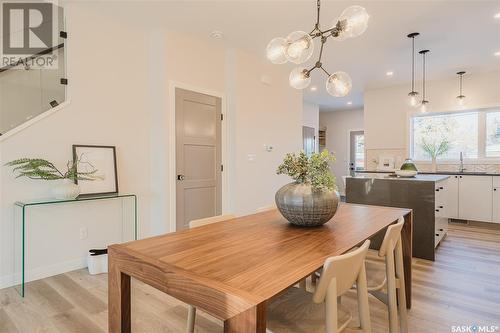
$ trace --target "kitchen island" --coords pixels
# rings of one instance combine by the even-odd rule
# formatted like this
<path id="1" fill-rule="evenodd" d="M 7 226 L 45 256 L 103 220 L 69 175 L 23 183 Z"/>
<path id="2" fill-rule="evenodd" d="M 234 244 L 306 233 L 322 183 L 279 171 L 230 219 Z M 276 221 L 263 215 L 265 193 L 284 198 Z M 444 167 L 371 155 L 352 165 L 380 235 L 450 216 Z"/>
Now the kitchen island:
<path id="1" fill-rule="evenodd" d="M 446 235 L 448 220 L 445 215 L 445 207 L 447 180 L 449 176 L 445 175 L 427 174 L 418 175 L 412 178 L 405 178 L 393 177 L 386 174 L 359 175 L 346 178 L 346 202 L 352 203 L 396 207 L 401 208 L 409 208 L 413 210 L 413 256 L 429 260 L 435 260 L 435 249 Z M 383 238 L 385 230 L 376 235 L 373 239 L 373 247 L 378 248 Z"/>

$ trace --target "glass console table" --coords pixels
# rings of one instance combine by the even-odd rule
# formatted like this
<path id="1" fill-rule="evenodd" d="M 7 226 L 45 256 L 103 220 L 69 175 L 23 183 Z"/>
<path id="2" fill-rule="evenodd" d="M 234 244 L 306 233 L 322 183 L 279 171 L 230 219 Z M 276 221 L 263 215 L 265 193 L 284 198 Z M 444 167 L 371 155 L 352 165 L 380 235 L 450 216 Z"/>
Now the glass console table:
<path id="1" fill-rule="evenodd" d="M 14 268 L 13 272 L 14 280 L 14 286 L 21 296 L 25 296 L 26 269 L 27 253 L 26 234 L 29 227 L 27 219 L 27 212 L 28 208 L 49 205 L 71 204 L 97 201 L 102 200 L 121 200 L 122 211 L 121 232 L 121 242 L 137 240 L 137 198 L 135 194 L 119 194 L 117 195 L 108 195 L 59 200 L 55 199 L 42 199 L 20 202 L 15 202 L 14 207 Z"/>

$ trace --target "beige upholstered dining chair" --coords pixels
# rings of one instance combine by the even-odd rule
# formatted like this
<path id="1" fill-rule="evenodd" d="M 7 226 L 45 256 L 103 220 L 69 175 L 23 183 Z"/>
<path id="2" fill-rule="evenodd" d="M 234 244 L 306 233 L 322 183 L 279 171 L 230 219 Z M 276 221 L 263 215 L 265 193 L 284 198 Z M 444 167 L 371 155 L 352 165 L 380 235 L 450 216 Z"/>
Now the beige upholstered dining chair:
<path id="1" fill-rule="evenodd" d="M 271 204 L 271 205 L 260 207 L 256 209 L 256 212 L 259 213 L 268 211 L 273 210 L 277 208 L 276 204 Z"/>
<path id="2" fill-rule="evenodd" d="M 236 215 L 232 214 L 227 214 L 225 215 L 221 215 L 200 219 L 190 221 L 189 225 L 190 229 L 193 228 L 200 227 L 206 225 L 225 221 L 236 218 Z M 194 333 L 196 314 L 196 307 L 189 305 L 188 313 L 187 326 L 187 333 Z"/>
<path id="3" fill-rule="evenodd" d="M 398 332 L 398 311 L 399 313 L 399 324 L 401 333 L 408 333 L 405 285 L 403 261 L 401 233 L 404 223 L 404 218 L 400 218 L 397 223 L 388 227 L 381 246 L 377 253 L 379 257 L 385 259 L 385 273 L 383 264 L 370 260 L 369 256 L 366 261 L 368 285 L 368 291 L 374 296 L 388 306 L 390 333 L 394 333 Z M 381 291 L 386 288 L 388 293 Z"/>
<path id="4" fill-rule="evenodd" d="M 356 282 L 358 301 L 358 306 L 361 329 L 364 333 L 371 333 L 371 327 L 365 266 L 364 264 L 370 241 L 366 240 L 360 248 L 339 256 L 328 258 L 325 262 L 321 276 L 314 294 L 309 293 L 300 288 L 291 288 L 271 301 L 268 310 L 268 332 L 280 333 L 280 328 L 288 332 L 324 332 L 326 326 L 326 333 L 338 333 L 345 329 L 351 320 L 353 316 L 338 304 L 338 298 L 351 289 L 352 285 Z"/>

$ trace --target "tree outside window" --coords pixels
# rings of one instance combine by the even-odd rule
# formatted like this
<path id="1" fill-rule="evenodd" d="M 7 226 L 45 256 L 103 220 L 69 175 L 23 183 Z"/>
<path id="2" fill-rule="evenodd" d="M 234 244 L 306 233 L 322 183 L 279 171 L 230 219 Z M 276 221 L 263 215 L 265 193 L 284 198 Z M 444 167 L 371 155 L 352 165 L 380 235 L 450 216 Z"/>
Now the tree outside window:
<path id="1" fill-rule="evenodd" d="M 432 153 L 439 155 L 437 159 L 446 160 L 458 160 L 461 152 L 463 152 L 467 158 L 478 158 L 478 112 L 472 113 L 461 113 L 414 117 L 412 126 L 413 130 L 412 145 L 413 159 L 420 161 L 430 161 Z"/>

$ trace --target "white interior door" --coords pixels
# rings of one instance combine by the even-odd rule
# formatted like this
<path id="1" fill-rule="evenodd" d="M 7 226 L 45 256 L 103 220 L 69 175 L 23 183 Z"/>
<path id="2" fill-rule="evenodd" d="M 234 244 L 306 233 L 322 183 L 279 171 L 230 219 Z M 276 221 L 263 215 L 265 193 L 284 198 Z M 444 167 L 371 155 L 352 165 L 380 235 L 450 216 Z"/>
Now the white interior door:
<path id="1" fill-rule="evenodd" d="M 221 99 L 216 97 L 182 89 L 176 88 L 175 92 L 176 132 L 176 171 L 177 175 L 176 198 L 176 229 L 181 230 L 187 228 L 191 220 L 213 216 L 221 214 L 222 208 L 221 174 L 222 170 L 221 159 Z"/>

